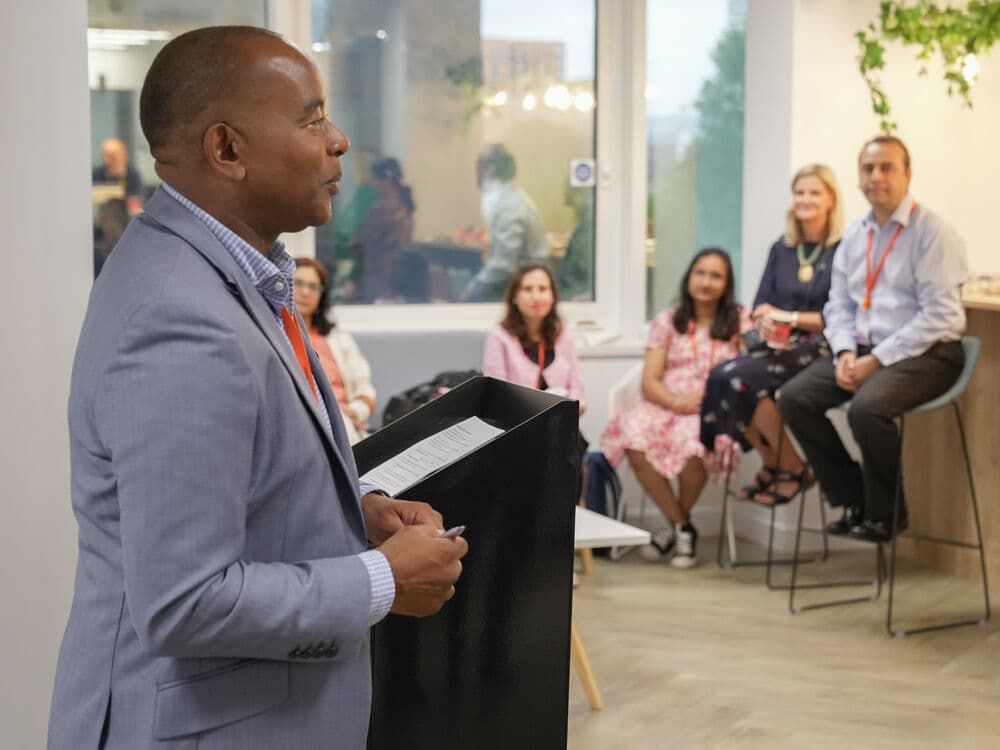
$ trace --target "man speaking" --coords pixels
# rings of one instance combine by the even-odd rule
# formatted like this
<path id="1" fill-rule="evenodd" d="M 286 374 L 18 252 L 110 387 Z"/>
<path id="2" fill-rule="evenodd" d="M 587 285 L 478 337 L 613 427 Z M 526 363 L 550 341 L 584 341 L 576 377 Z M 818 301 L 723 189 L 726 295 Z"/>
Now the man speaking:
<path id="1" fill-rule="evenodd" d="M 49 728 L 49 748 L 298 748 L 364 748 L 371 700 L 367 629 L 389 612 L 421 616 L 436 612 L 453 593 L 467 546 L 463 539 L 443 539 L 440 516 L 427 505 L 392 500 L 360 484 L 336 403 L 293 305 L 293 264 L 277 236 L 329 221 L 348 141 L 327 117 L 318 70 L 305 56 L 275 33 L 251 27 L 216 27 L 188 32 L 165 45 L 150 67 L 141 95 L 140 118 L 163 184 L 126 232 L 94 286 L 74 365 L 69 408 L 73 506 L 79 525 L 79 556 L 73 605 L 60 654 Z"/>

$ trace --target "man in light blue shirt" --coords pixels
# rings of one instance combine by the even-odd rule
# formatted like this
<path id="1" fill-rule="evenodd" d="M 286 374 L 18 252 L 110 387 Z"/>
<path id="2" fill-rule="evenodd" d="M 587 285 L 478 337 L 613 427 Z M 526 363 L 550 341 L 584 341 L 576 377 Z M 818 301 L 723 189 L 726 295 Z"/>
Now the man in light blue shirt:
<path id="1" fill-rule="evenodd" d="M 871 541 L 887 541 L 893 537 L 892 518 L 901 442 L 895 418 L 944 392 L 956 381 L 965 360 L 960 340 L 966 324 L 960 289 L 967 275 L 965 246 L 952 227 L 908 193 L 911 174 L 909 153 L 901 139 L 880 135 L 865 144 L 859 156 L 859 185 L 871 205 L 871 212 L 847 228 L 834 260 L 831 293 L 824 309 L 825 333 L 835 360 L 819 360 L 783 386 L 778 404 L 784 420 L 798 440 L 832 504 L 844 508 L 844 517 L 828 525 L 828 532 Z M 862 453 L 863 467 L 850 458 L 825 411 L 850 399 L 848 422 Z M 902 503 L 896 533 L 907 527 L 906 503 Z"/>

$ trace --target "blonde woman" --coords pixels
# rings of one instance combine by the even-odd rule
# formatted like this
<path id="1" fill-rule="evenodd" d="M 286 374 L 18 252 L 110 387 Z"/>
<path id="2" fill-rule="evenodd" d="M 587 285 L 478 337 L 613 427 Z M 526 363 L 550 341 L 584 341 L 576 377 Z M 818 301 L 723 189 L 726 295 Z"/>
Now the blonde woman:
<path id="1" fill-rule="evenodd" d="M 791 182 L 792 200 L 788 213 L 785 234 L 772 246 L 750 315 L 761 336 L 748 353 L 716 367 L 709 376 L 701 412 L 701 441 L 708 450 L 715 448 L 717 439 L 727 436 L 739 442 L 744 450 L 758 449 L 763 465 L 752 484 L 742 489 L 737 496 L 770 506 L 790 501 L 807 480 L 803 465 L 784 431 L 773 395 L 781 385 L 820 357 L 831 356 L 823 334 L 822 310 L 830 291 L 833 257 L 843 232 L 842 200 L 836 180 L 830 168 L 820 164 L 810 164 L 797 171 Z M 783 325 L 792 327 L 786 342 L 776 345 L 775 327 Z"/>

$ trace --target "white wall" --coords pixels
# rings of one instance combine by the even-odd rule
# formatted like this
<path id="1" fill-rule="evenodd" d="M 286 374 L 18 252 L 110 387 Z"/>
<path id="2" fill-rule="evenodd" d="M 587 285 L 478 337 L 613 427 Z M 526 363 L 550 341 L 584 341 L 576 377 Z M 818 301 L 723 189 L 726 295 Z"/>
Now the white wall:
<path id="1" fill-rule="evenodd" d="M 8 268 L 0 340 L 3 361 L 0 406 L 0 460 L 4 517 L 0 530 L 0 664 L 0 748 L 43 748 L 53 673 L 70 600 L 76 553 L 75 523 L 70 511 L 66 408 L 71 361 L 92 275 L 89 200 L 89 119 L 86 58 L 86 4 L 47 0 L 5 4 L 4 23 L 0 25 L 0 98 L 5 110 L 0 125 L 0 226 L 5 227 L 4 260 Z"/>
<path id="2" fill-rule="evenodd" d="M 929 65 L 927 76 L 920 77 L 914 49 L 893 44 L 888 47 L 883 82 L 899 127 L 897 134 L 908 144 L 913 160 L 912 190 L 917 199 L 953 222 L 967 243 L 970 268 L 975 272 L 1000 272 L 1000 253 L 996 252 L 995 208 L 997 192 L 996 175 L 1000 170 L 997 124 L 1000 120 L 1000 48 L 981 58 L 981 78 L 973 87 L 974 110 L 965 109 L 958 98 L 948 98 L 939 65 Z M 856 185 L 856 155 L 861 143 L 877 131 L 878 119 L 871 113 L 865 86 L 855 64 L 857 49 L 851 33 L 878 15 L 877 0 L 855 0 L 832 3 L 819 0 L 798 0 L 796 11 L 795 50 L 795 110 L 791 161 L 829 160 L 844 185 L 847 216 L 857 216 L 867 207 Z M 834 118 L 816 103 L 820 100 L 837 102 Z"/>

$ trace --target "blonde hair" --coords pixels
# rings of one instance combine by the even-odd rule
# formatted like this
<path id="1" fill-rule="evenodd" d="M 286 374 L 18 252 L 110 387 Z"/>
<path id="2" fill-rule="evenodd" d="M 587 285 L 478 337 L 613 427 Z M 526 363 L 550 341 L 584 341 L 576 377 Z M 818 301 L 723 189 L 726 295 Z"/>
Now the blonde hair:
<path id="1" fill-rule="evenodd" d="M 833 245 L 841 239 L 843 233 L 844 225 L 842 198 L 837 181 L 833 172 L 828 166 L 816 163 L 804 166 L 797 171 L 791 181 L 791 188 L 793 192 L 797 181 L 802 177 L 811 176 L 818 178 L 830 192 L 833 198 L 833 205 L 827 218 L 826 236 L 823 242 L 824 246 Z M 789 208 L 786 217 L 786 227 L 784 235 L 784 241 L 789 247 L 794 247 L 804 242 L 801 227 L 795 216 L 794 205 Z"/>

